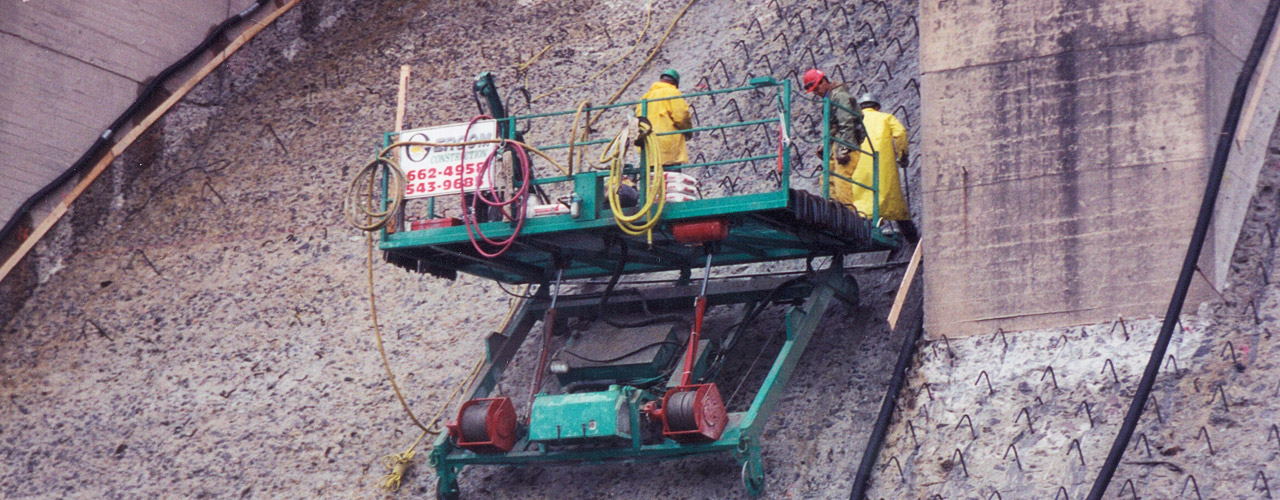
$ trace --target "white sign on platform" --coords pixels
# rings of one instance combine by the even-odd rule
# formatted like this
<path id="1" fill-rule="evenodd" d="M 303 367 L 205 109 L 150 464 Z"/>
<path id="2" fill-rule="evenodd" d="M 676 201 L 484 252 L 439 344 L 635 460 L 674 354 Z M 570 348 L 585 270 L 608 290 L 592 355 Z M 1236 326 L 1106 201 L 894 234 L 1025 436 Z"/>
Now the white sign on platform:
<path id="1" fill-rule="evenodd" d="M 399 164 L 406 177 L 405 199 L 423 198 L 458 193 L 463 191 L 474 192 L 477 188 L 486 189 L 492 185 L 492 169 L 488 170 L 483 178 L 478 179 L 477 173 L 481 164 L 496 147 L 496 142 L 466 146 L 465 164 L 462 164 L 462 146 L 442 147 L 412 146 L 399 148 Z M 458 143 L 469 141 L 492 139 L 497 137 L 496 120 L 484 120 L 473 124 L 465 141 L 462 136 L 467 132 L 467 123 L 462 123 L 403 131 L 399 137 L 400 142 Z"/>

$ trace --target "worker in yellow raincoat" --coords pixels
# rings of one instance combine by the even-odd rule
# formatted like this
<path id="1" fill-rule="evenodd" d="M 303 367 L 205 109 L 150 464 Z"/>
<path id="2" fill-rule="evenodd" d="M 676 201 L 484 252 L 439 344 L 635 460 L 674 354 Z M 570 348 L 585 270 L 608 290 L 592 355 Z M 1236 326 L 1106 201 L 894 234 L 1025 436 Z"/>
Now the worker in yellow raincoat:
<path id="1" fill-rule="evenodd" d="M 831 199 L 847 206 L 853 207 L 853 185 L 839 177 L 852 178 L 860 156 L 859 152 L 847 145 L 862 144 L 867 136 L 862 123 L 863 117 L 856 102 L 845 88 L 845 84 L 836 84 L 830 81 L 821 70 L 815 68 L 807 71 L 803 76 L 803 86 L 804 90 L 830 101 L 832 105 L 828 119 L 828 129 L 832 139 L 840 139 L 844 144 L 833 141 L 829 167 L 831 172 L 829 192 Z M 820 147 L 816 154 L 820 157 L 824 154 Z"/>
<path id="2" fill-rule="evenodd" d="M 897 160 L 907 158 L 908 152 L 907 131 L 893 114 L 881 112 L 879 98 L 870 92 L 860 97 L 860 105 L 868 138 L 860 144 L 863 151 L 877 151 L 879 158 L 879 214 L 882 219 L 896 221 L 905 239 L 914 244 L 919 238 L 918 231 L 911 220 L 910 210 L 904 198 Z M 873 186 L 875 169 L 873 157 L 869 154 L 861 154 L 852 177 L 855 182 L 867 186 Z M 858 211 L 870 217 L 875 203 L 873 190 L 854 185 L 852 189 L 853 203 Z"/>
<path id="3" fill-rule="evenodd" d="M 680 77 L 675 69 L 667 69 L 641 98 L 643 100 L 666 99 L 657 101 L 638 104 L 636 108 L 636 116 L 646 116 L 652 126 L 652 132 L 658 134 L 692 128 L 691 117 L 688 105 L 678 89 Z M 663 166 L 684 164 L 689 161 L 686 144 L 689 133 L 656 136 L 661 154 Z"/>

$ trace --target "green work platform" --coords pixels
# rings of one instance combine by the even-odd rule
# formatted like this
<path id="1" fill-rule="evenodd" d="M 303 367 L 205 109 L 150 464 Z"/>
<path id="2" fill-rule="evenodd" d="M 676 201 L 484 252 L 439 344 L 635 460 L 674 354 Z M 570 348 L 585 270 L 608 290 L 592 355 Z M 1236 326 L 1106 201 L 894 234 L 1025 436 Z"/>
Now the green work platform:
<path id="1" fill-rule="evenodd" d="M 772 360 L 757 358 L 769 370 L 747 406 L 727 408 L 727 422 L 717 420 L 718 438 L 708 433 L 703 441 L 653 430 L 656 409 L 670 386 L 713 388 L 728 379 L 746 380 L 756 362 L 736 373 L 728 362 L 747 326 L 715 339 L 688 335 L 677 343 L 675 329 L 601 328 L 575 330 L 558 353 L 580 345 L 598 361 L 547 367 L 566 383 L 549 393 L 534 381 L 528 416 L 513 430 L 505 427 L 501 448 L 466 432 L 490 417 L 460 423 L 461 437 L 439 436 L 429 457 L 438 479 L 437 497 L 458 498 L 457 476 L 465 466 L 484 464 L 565 464 L 659 460 L 727 451 L 740 463 L 746 492 L 758 496 L 765 485 L 760 440 L 765 421 L 782 399 L 785 386 L 823 315 L 837 299 L 856 304 L 858 286 L 843 270 L 843 255 L 900 248 L 901 236 L 882 227 L 877 207 L 868 215 L 829 200 L 832 146 L 858 149 L 831 136 L 826 124 L 837 104 L 823 101 L 822 166 L 807 177 L 792 170 L 792 152 L 802 150 L 791 142 L 791 82 L 757 77 L 744 87 L 688 93 L 684 100 L 716 103 L 724 111 L 731 102 L 739 121 L 659 134 L 705 133 L 724 142 L 721 151 L 746 152 L 748 156 L 706 160 L 699 153 L 690 163 L 665 167 L 669 172 L 705 168 L 732 168 L 758 175 L 749 190 L 726 189 L 723 196 L 668 203 L 651 234 L 635 236 L 619 229 L 606 196 L 607 173 L 591 169 L 547 177 L 545 168 L 514 176 L 514 185 L 550 192 L 577 205 L 569 213 L 527 219 L 510 246 L 499 252 L 480 252 L 470 233 L 477 228 L 493 239 L 505 239 L 517 229 L 512 221 L 482 222 L 472 227 L 435 223 L 451 220 L 436 210 L 446 203 L 462 212 L 459 195 L 428 199 L 429 229 L 409 230 L 403 219 L 379 234 L 379 245 L 389 263 L 413 271 L 454 279 L 459 271 L 508 283 L 537 284 L 536 293 L 523 299 L 504 329 L 486 338 L 486 362 L 465 392 L 470 402 L 501 396 L 498 383 L 534 326 L 545 315 L 542 364 L 555 332 L 605 317 L 692 318 L 702 296 L 708 309 L 739 304 L 745 312 L 737 325 L 750 325 L 767 304 L 786 304 L 785 341 Z M 477 104 L 484 95 L 501 138 L 523 141 L 542 151 L 601 147 L 611 139 L 583 140 L 566 144 L 540 144 L 523 138 L 539 121 L 572 115 L 576 132 L 579 115 L 647 116 L 649 100 L 551 113 L 507 116 L 489 75 L 483 73 L 476 84 Z M 715 266 L 832 256 L 828 268 L 789 277 L 755 277 L 691 285 L 692 268 L 704 268 L 706 278 Z M 677 284 L 643 289 L 614 289 L 622 275 L 679 270 Z M 611 276 L 604 292 L 557 297 L 560 281 Z M 716 237 L 676 239 L 678 230 L 702 222 L 715 227 Z M 389 170 L 383 170 L 383 214 L 395 213 L 387 190 Z M 752 109 L 764 117 L 744 116 L 735 98 L 766 105 Z M 743 132 L 756 137 L 731 144 L 726 130 Z M 642 161 L 622 172 L 643 175 L 648 171 Z M 878 172 L 869 186 L 843 179 L 878 194 Z M 751 140 L 772 154 L 752 154 Z M 863 150 L 877 168 L 880 154 Z M 392 134 L 383 134 L 382 147 L 392 145 Z"/>
<path id="2" fill-rule="evenodd" d="M 673 224 L 719 219 L 729 222 L 729 237 L 716 243 L 711 265 L 718 266 L 894 249 L 902 245 L 899 235 L 882 232 L 878 211 L 865 215 L 800 189 L 792 189 L 792 158 L 787 147 L 779 146 L 773 154 L 707 161 L 667 167 L 666 171 L 684 171 L 708 166 L 737 165 L 758 162 L 777 167 L 777 173 L 759 181 L 769 187 L 758 192 L 679 202 L 668 202 L 650 242 L 644 237 L 627 235 L 615 225 L 604 188 L 607 171 L 591 170 L 551 177 L 536 177 L 529 181 L 535 187 L 556 186 L 572 193 L 581 205 L 577 213 L 527 219 L 516 241 L 507 251 L 492 259 L 475 250 L 467 227 L 459 225 L 411 231 L 381 232 L 380 247 L 387 261 L 408 270 L 450 278 L 461 272 L 511 283 L 546 283 L 561 269 L 565 280 L 675 270 L 686 273 L 703 264 L 704 248 L 678 243 L 672 235 Z M 685 94 L 685 100 L 728 98 L 738 93 L 774 92 L 769 118 L 694 128 L 699 133 L 745 130 L 773 139 L 790 136 L 790 83 L 757 77 L 746 87 Z M 502 136 L 514 136 L 519 126 L 575 112 L 573 111 L 498 118 Z M 831 137 L 824 126 L 823 141 L 825 154 L 819 193 L 827 192 L 833 174 L 828 169 L 831 146 L 844 144 Z M 494 240 L 508 237 L 516 227 L 511 221 L 478 223 L 478 229 Z M 585 113 L 632 113 L 633 108 L 647 109 L 648 100 L 584 109 Z M 577 148 L 599 147 L 609 139 L 572 143 Z M 571 144 L 533 145 L 549 152 L 568 148 Z M 441 198 L 440 204 L 461 205 L 457 195 Z M 831 114 L 834 104 L 825 103 L 824 113 Z M 875 184 L 863 188 L 878 192 L 878 175 Z M 879 161 L 876 151 L 863 151 L 869 155 Z M 390 144 L 390 134 L 386 134 L 383 145 Z M 431 199 L 433 213 L 439 203 Z M 643 165 L 630 171 L 643 172 Z"/>
<path id="3" fill-rule="evenodd" d="M 896 245 L 873 237 L 869 222 L 850 211 L 802 191 L 779 191 L 765 193 L 668 204 L 662 229 L 655 232 L 652 247 L 641 237 L 622 234 L 607 211 L 576 219 L 563 215 L 528 220 L 513 248 L 495 258 L 487 258 L 476 253 L 463 226 L 390 234 L 382 245 L 388 261 L 411 270 L 438 274 L 458 271 L 511 283 L 545 282 L 552 278 L 557 261 L 563 267 L 564 280 L 614 275 L 622 261 L 622 275 L 674 270 L 688 271 L 701 265 L 705 255 L 702 248 L 676 242 L 669 228 L 676 222 L 720 218 L 730 222 L 729 238 L 720 241 L 711 261 L 713 266 L 759 262 L 890 249 Z M 503 222 L 482 223 L 481 228 L 495 238 L 510 235 L 510 224 Z M 585 183 L 599 183 L 601 179 L 591 172 L 578 176 Z"/>

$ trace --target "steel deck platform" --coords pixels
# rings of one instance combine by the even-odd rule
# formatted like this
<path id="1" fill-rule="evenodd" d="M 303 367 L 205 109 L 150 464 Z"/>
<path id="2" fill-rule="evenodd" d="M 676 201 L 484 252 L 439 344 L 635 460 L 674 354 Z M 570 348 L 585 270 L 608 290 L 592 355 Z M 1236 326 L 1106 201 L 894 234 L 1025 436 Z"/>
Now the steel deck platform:
<path id="1" fill-rule="evenodd" d="M 673 223 L 720 218 L 730 222 L 729 237 L 717 243 L 711 265 L 718 266 L 892 249 L 898 243 L 870 228 L 870 222 L 849 210 L 802 191 L 790 190 L 668 204 L 660 231 L 655 231 L 652 247 L 642 237 L 626 235 L 617 229 L 608 211 L 587 204 L 578 220 L 568 214 L 528 220 L 514 246 L 499 257 L 489 259 L 476 253 L 465 227 L 459 226 L 389 234 L 382 245 L 387 261 L 406 269 L 449 277 L 458 271 L 510 283 L 539 283 L 551 280 L 557 262 L 563 268 L 565 280 L 615 275 L 621 264 L 621 275 L 676 270 L 688 274 L 692 267 L 701 267 L 705 254 L 701 245 L 687 245 L 675 241 L 670 229 Z M 511 223 L 491 222 L 479 225 L 491 237 L 499 238 L 511 235 Z M 584 183 L 600 180 L 593 172 L 578 176 Z"/>

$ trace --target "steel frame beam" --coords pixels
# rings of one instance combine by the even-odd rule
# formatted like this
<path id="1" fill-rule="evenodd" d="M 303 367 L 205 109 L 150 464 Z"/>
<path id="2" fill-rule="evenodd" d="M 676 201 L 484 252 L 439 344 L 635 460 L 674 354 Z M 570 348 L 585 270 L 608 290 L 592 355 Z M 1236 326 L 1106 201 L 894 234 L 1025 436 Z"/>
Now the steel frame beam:
<path id="1" fill-rule="evenodd" d="M 744 486 L 754 497 L 764 488 L 760 436 L 766 421 L 780 403 L 784 390 L 802 354 L 834 299 L 857 298 L 857 285 L 844 272 L 840 259 L 833 259 L 830 267 L 814 274 L 812 288 L 801 290 L 783 290 L 776 296 L 779 300 L 804 299 L 804 304 L 790 308 L 785 316 L 786 340 L 773 362 L 764 382 L 747 411 L 730 413 L 728 429 L 715 442 L 683 444 L 668 439 L 656 444 L 642 444 L 637 431 L 630 445 L 604 449 L 551 450 L 522 438 L 511 452 L 496 454 L 479 454 L 455 448 L 447 434 L 438 436 L 429 459 L 438 477 L 437 492 L 442 499 L 458 496 L 457 475 L 468 465 L 491 464 L 520 465 L 535 464 L 600 463 L 616 461 L 655 461 L 709 453 L 730 452 L 742 466 Z M 546 286 L 541 286 L 534 299 L 525 301 L 500 337 L 491 337 L 493 349 L 477 383 L 469 395 L 470 399 L 488 397 L 508 364 L 550 301 Z M 764 299 L 768 292 L 782 284 L 785 279 L 716 283 L 707 290 L 708 301 L 713 304 L 748 303 Z M 610 306 L 638 306 L 642 300 L 666 309 L 697 296 L 698 286 L 684 286 L 656 290 L 643 298 L 621 295 Z M 595 308 L 599 294 L 558 298 L 557 310 L 567 315 L 580 314 Z M 633 428 L 638 428 L 637 405 L 633 405 Z"/>

